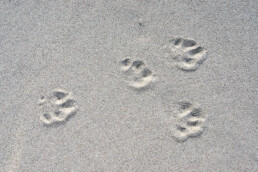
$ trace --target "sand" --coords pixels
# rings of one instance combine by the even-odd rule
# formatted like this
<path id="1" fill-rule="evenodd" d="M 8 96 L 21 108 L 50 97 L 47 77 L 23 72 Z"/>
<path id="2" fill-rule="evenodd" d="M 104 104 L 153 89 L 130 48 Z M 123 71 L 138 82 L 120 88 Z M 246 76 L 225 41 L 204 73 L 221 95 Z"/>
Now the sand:
<path id="1" fill-rule="evenodd" d="M 257 4 L 255 0 L 216 1 L 194 0 L 156 1 L 152 0 L 130 1 L 74 1 L 37 1 L 1 0 L 0 5 L 0 94 L 0 171 L 70 171 L 183 171 L 257 171 L 258 158 L 257 115 L 257 73 Z"/>

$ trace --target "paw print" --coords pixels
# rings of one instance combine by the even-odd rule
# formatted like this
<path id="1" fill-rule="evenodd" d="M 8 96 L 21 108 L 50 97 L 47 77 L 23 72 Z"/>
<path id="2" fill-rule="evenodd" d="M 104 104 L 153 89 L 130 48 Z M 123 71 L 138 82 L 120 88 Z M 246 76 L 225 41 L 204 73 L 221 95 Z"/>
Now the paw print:
<path id="1" fill-rule="evenodd" d="M 141 61 L 139 60 L 133 61 L 132 62 L 130 58 L 127 58 L 122 61 L 121 62 L 121 70 L 124 71 L 125 77 L 127 79 L 125 79 L 129 86 L 130 86 L 137 89 L 145 88 L 147 86 L 152 82 L 154 81 L 154 75 L 150 69 L 146 67 L 146 65 Z"/>
<path id="2" fill-rule="evenodd" d="M 206 50 L 201 46 L 196 43 L 196 41 L 179 37 L 171 40 L 168 49 L 176 63 L 176 66 L 180 69 L 184 71 L 194 71 L 198 69 L 200 65 L 201 64 L 205 61 L 207 53 L 207 50 Z"/>
<path id="3" fill-rule="evenodd" d="M 71 92 L 58 88 L 60 89 L 54 89 L 51 94 L 51 95 L 47 97 L 43 96 L 41 98 L 39 101 L 39 105 L 42 106 L 43 110 L 43 114 L 40 116 L 41 122 L 42 120 L 44 124 L 49 125 L 56 123 L 63 122 L 67 121 L 71 116 L 75 114 L 78 109 Z"/>
<path id="4" fill-rule="evenodd" d="M 180 113 L 176 118 L 177 118 L 175 128 L 174 137 L 177 141 L 181 142 L 185 141 L 190 137 L 194 137 L 198 136 L 204 131 L 203 126 L 203 125 L 206 120 L 200 108 L 191 104 L 190 102 L 186 101 L 181 101 L 183 102 L 179 102 L 180 108 L 179 107 Z"/>

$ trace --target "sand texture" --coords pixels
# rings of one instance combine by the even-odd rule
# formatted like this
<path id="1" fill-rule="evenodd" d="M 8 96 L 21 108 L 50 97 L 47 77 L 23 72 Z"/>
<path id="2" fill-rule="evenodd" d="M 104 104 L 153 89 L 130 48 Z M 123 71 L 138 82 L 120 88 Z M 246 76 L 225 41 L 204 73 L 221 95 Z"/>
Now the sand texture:
<path id="1" fill-rule="evenodd" d="M 258 108 L 257 12 L 258 4 L 256 0 L 170 0 L 73 0 L 69 1 L 61 0 L 0 0 L 0 7 L 0 172 L 66 172 L 109 171 L 205 172 L 209 171 L 252 172 L 258 171 L 258 121 L 257 114 Z"/>

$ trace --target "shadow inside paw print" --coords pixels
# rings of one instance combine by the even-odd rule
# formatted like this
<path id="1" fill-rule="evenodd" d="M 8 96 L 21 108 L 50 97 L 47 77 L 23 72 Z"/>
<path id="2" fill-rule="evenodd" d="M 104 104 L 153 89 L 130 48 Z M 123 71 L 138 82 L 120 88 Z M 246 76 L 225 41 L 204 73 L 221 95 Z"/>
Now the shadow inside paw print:
<path id="1" fill-rule="evenodd" d="M 152 71 L 147 67 L 146 66 L 143 61 L 137 60 L 132 62 L 130 58 L 127 58 L 122 61 L 121 62 L 121 70 L 124 71 L 125 79 L 129 86 L 130 86 L 137 89 L 141 89 L 147 87 L 153 80 L 154 82 L 154 75 Z"/>
<path id="2" fill-rule="evenodd" d="M 43 95 L 39 101 L 39 105 L 44 107 L 43 108 L 43 113 L 40 117 L 41 121 L 46 125 L 51 125 L 55 123 L 62 123 L 66 122 L 69 118 L 75 114 L 78 108 L 73 97 L 71 92 L 61 89 L 58 88 L 53 90 L 50 96 L 46 97 L 44 96 Z"/>
<path id="3" fill-rule="evenodd" d="M 202 46 L 198 45 L 196 41 L 189 39 L 179 37 L 171 40 L 169 45 L 168 47 L 169 52 L 172 56 L 176 63 L 176 66 L 180 69 L 184 71 L 194 71 L 198 69 L 200 65 L 201 64 L 205 61 L 207 53 L 207 49 L 206 51 Z"/>
<path id="4" fill-rule="evenodd" d="M 179 102 L 180 109 L 179 107 L 179 109 L 180 113 L 177 115 L 176 127 L 174 131 L 174 137 L 177 141 L 182 142 L 186 141 L 189 137 L 194 137 L 198 136 L 204 131 L 203 126 L 204 122 L 206 121 L 206 117 L 203 114 L 202 110 L 196 105 L 192 105 L 190 102 L 186 101 L 181 101 L 183 102 Z"/>

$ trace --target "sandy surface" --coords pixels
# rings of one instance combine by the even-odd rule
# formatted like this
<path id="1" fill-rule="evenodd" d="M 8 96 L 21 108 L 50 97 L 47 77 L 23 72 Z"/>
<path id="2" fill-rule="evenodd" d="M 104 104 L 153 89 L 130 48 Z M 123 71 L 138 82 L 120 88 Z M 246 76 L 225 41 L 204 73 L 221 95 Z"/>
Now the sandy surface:
<path id="1" fill-rule="evenodd" d="M 152 0 L 130 1 L 55 1 L 51 2 L 46 0 L 39 1 L 1 0 L 0 5 L 0 157 L 0 171 L 157 171 L 258 171 L 257 116 L 257 73 L 257 2 L 251 0 L 217 1 L 194 0 L 156 1 Z"/>

